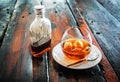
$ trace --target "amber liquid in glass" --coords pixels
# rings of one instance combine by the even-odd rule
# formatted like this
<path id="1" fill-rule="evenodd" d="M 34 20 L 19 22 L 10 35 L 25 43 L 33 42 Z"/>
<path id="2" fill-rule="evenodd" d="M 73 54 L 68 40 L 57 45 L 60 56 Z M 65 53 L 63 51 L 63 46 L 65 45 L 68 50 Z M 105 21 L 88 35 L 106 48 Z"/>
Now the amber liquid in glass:
<path id="1" fill-rule="evenodd" d="M 31 52 L 33 57 L 39 57 L 43 55 L 43 54 L 51 49 L 51 39 L 49 40 L 48 41 L 44 43 L 39 46 L 35 46 L 31 45 Z M 34 44 L 34 43 L 33 42 L 33 44 Z"/>
<path id="2" fill-rule="evenodd" d="M 69 58 L 73 60 L 83 60 L 87 57 L 90 52 L 91 49 L 89 48 L 91 48 L 89 42 L 85 41 L 87 40 L 79 39 L 72 38 L 67 40 L 63 43 L 63 46 L 62 44 L 64 54 Z"/>

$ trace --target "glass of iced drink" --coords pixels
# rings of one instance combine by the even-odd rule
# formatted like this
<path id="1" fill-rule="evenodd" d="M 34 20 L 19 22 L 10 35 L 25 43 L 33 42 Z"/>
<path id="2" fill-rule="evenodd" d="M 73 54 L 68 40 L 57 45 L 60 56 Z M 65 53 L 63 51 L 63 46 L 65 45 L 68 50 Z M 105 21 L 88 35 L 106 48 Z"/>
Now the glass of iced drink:
<path id="1" fill-rule="evenodd" d="M 63 35 L 61 40 L 61 44 L 62 50 L 66 57 L 70 58 L 68 59 L 77 60 L 85 60 L 88 56 L 90 54 L 92 41 L 90 33 L 86 30 L 84 30 L 85 32 L 85 36 L 81 34 L 83 33 L 80 32 L 80 29 L 77 27 L 71 27 L 67 29 L 66 30 Z"/>

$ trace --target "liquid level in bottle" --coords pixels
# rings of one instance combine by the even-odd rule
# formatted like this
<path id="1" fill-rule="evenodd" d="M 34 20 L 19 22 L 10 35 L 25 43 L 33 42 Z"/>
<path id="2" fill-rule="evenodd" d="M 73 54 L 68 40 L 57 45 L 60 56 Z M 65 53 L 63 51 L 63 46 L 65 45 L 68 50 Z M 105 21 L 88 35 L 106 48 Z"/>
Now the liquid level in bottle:
<path id="1" fill-rule="evenodd" d="M 39 57 L 43 55 L 43 54 L 51 49 L 51 45 L 50 47 L 51 43 L 51 39 L 46 42 L 38 46 L 35 46 L 31 45 L 31 52 L 33 57 Z"/>

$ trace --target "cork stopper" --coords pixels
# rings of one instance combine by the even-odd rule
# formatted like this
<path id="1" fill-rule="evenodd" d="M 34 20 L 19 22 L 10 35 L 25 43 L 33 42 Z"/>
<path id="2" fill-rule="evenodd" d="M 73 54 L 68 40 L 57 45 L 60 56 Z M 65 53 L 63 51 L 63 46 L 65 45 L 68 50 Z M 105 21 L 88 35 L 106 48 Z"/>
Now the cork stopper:
<path id="1" fill-rule="evenodd" d="M 44 14 L 44 10 L 45 10 L 43 5 L 36 5 L 35 7 L 34 5 L 35 11 L 35 13 L 38 15 L 43 15 Z"/>

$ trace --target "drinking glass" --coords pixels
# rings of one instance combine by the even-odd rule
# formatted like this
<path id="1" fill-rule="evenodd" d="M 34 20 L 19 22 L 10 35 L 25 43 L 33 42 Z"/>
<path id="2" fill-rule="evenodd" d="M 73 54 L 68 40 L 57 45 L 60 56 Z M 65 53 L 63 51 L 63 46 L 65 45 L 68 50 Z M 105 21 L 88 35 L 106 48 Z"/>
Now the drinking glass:
<path id="1" fill-rule="evenodd" d="M 85 36 L 81 33 L 79 28 L 75 26 L 76 27 L 71 27 L 65 30 L 65 32 L 64 32 L 61 40 L 61 44 L 62 50 L 66 57 L 67 57 L 72 60 L 78 60 L 83 61 L 81 60 L 86 60 L 91 51 L 92 39 L 90 34 L 89 31 L 85 30 L 84 29 L 85 35 Z"/>

